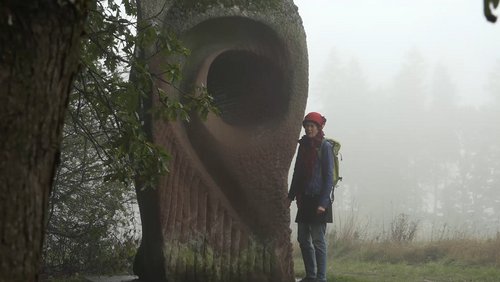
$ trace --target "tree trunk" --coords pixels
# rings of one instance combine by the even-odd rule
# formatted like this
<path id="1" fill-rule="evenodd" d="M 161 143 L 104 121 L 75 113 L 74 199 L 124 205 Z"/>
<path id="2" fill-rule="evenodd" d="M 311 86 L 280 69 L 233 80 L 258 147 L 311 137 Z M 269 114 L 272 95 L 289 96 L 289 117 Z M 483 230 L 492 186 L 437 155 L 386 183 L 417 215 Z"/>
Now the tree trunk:
<path id="1" fill-rule="evenodd" d="M 44 230 L 47 211 L 47 201 L 50 191 L 60 143 L 63 121 L 72 80 L 78 65 L 80 43 L 86 10 L 86 0 L 63 1 L 51 0 L 26 1 L 4 0 L 0 3 L 0 243 L 0 281 L 38 281 Z"/>

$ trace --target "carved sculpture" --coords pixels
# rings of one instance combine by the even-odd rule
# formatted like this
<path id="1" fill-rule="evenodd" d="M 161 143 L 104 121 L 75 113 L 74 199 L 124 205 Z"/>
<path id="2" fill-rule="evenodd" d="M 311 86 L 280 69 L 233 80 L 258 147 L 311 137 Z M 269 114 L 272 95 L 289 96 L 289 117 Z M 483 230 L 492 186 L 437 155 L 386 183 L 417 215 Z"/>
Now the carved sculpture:
<path id="1" fill-rule="evenodd" d="M 193 118 L 190 123 L 176 122 L 166 123 L 159 121 L 154 122 L 151 130 L 154 141 L 164 146 L 171 154 L 170 173 L 160 181 L 157 188 L 137 192 L 143 227 L 143 237 L 133 268 L 142 281 L 294 281 L 292 264 L 288 208 L 285 203 L 288 170 L 295 150 L 307 96 L 307 52 L 303 27 L 296 7 L 291 0 L 168 1 L 165 5 L 161 0 L 142 1 L 141 16 L 146 18 L 159 13 L 164 25 L 175 32 L 192 54 L 182 62 L 182 80 L 177 87 L 183 92 L 191 92 L 198 85 L 206 85 L 222 112 L 221 116 L 209 115 L 206 121 Z M 149 63 L 153 71 L 173 59 L 154 56 Z M 173 95 L 180 95 L 177 90 L 159 81 L 157 85 Z"/>

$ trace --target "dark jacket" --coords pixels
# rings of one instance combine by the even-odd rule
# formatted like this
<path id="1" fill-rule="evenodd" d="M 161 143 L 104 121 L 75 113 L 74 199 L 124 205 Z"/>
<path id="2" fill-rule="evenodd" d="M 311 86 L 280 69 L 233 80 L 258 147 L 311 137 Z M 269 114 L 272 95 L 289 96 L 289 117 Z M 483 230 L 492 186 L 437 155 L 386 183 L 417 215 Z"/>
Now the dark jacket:
<path id="1" fill-rule="evenodd" d="M 332 222 L 332 202 L 331 195 L 333 187 L 333 175 L 334 161 L 332 149 L 332 145 L 323 139 L 313 170 L 312 175 L 308 181 L 304 181 L 303 172 L 299 163 L 301 159 L 300 152 L 302 151 L 299 149 L 289 193 L 288 196 L 291 200 L 297 199 L 298 212 L 297 213 L 296 222 L 303 222 L 307 223 L 320 222 Z M 316 213 L 318 206 L 324 207 L 327 211 L 320 215 Z"/>

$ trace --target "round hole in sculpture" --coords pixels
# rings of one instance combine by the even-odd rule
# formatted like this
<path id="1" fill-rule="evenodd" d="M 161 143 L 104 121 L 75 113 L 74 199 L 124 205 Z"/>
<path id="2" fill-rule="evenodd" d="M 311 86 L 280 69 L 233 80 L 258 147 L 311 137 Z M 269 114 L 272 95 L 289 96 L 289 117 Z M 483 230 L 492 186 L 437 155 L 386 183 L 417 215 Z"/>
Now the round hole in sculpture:
<path id="1" fill-rule="evenodd" d="M 226 123 L 235 126 L 249 126 L 263 123 L 281 115 L 284 108 L 283 77 L 282 70 L 276 66 L 274 62 L 265 57 L 249 51 L 243 50 L 230 50 L 222 53 L 214 59 L 209 69 L 207 79 L 207 90 L 214 98 L 215 104 L 221 111 L 222 120 Z"/>

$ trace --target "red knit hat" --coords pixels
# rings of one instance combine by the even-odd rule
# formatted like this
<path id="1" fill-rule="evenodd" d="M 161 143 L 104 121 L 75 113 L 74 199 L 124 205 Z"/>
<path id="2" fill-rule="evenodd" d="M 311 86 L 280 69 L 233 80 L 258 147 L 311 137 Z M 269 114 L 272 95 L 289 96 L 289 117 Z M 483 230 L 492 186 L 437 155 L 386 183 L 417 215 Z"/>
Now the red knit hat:
<path id="1" fill-rule="evenodd" d="M 326 118 L 319 113 L 317 112 L 310 112 L 304 117 L 303 124 L 308 121 L 316 123 L 321 128 L 325 125 L 326 121 Z"/>

